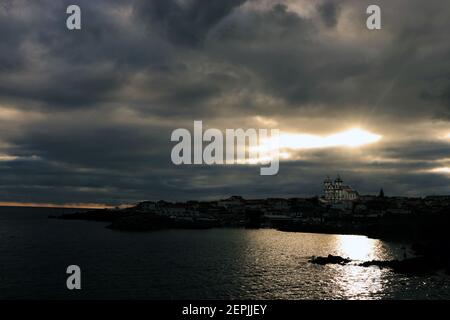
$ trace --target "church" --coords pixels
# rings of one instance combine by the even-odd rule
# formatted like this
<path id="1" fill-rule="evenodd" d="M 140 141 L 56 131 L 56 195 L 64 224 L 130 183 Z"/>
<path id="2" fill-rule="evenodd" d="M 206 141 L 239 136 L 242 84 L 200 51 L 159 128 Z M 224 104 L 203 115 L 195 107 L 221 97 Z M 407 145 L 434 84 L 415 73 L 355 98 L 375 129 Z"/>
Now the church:
<path id="1" fill-rule="evenodd" d="M 333 182 L 328 175 L 324 181 L 324 192 L 323 199 L 327 202 L 331 203 L 335 203 L 345 201 L 352 201 L 358 199 L 358 192 L 349 186 L 347 185 L 343 185 L 343 182 L 339 175 Z"/>

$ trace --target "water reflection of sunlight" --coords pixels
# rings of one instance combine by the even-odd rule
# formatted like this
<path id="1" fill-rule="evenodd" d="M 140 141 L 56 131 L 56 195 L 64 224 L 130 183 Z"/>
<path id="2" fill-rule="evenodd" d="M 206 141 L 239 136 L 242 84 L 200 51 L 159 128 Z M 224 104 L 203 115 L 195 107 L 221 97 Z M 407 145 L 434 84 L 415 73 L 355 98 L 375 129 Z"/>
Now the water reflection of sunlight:
<path id="1" fill-rule="evenodd" d="M 380 240 L 370 239 L 364 236 L 348 235 L 337 235 L 336 250 L 340 252 L 340 255 L 347 257 L 354 260 L 364 260 L 380 258 L 378 256 L 380 248 Z"/>
<path id="2" fill-rule="evenodd" d="M 366 268 L 351 264 L 344 266 L 338 266 L 333 280 L 336 286 L 334 290 L 336 295 L 348 299 L 362 299 L 379 297 L 383 290 L 383 271 L 378 268 Z M 336 245 L 335 249 L 338 254 L 342 256 L 347 257 L 353 260 L 362 260 L 383 259 L 383 251 L 381 241 L 368 238 L 364 236 L 346 235 L 336 235 Z"/>
<path id="3" fill-rule="evenodd" d="M 347 299 L 372 299 L 381 298 L 383 294 L 385 281 L 384 278 L 384 271 L 378 268 L 367 268 L 349 265 L 342 268 L 337 272 L 334 281 L 337 285 L 335 288 L 335 295 Z"/>

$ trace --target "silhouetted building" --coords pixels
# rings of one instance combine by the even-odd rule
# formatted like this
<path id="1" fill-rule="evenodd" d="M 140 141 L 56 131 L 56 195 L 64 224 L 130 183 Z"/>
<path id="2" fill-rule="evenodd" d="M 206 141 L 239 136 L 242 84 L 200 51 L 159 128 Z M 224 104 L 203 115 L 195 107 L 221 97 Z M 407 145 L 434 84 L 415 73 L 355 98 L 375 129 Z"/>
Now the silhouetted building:
<path id="1" fill-rule="evenodd" d="M 348 185 L 344 185 L 342 180 L 339 175 L 333 182 L 328 175 L 324 181 L 324 192 L 323 199 L 327 202 L 332 203 L 336 203 L 344 201 L 352 201 L 358 199 L 358 192 L 349 186 Z"/>

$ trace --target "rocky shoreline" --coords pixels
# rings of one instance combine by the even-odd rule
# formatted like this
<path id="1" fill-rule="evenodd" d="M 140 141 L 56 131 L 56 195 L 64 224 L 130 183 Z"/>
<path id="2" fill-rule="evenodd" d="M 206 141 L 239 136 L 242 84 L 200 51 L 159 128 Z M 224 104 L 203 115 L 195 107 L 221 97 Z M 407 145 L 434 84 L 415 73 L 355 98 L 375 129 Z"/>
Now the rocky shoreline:
<path id="1" fill-rule="evenodd" d="M 448 260 L 429 256 L 421 256 L 402 259 L 404 260 L 374 260 L 361 262 L 338 256 L 330 255 L 323 257 L 312 257 L 309 261 L 310 263 L 320 265 L 334 264 L 343 265 L 354 265 L 362 267 L 371 267 L 375 266 L 381 269 L 388 268 L 394 272 L 412 276 L 419 276 L 435 274 L 440 271 L 444 271 L 446 275 L 450 275 L 450 265 Z"/>
<path id="2" fill-rule="evenodd" d="M 357 234 L 387 241 L 399 241 L 409 244 L 417 257 L 401 260 L 393 260 L 381 261 L 377 260 L 360 262 L 337 256 L 330 255 L 326 257 L 315 257 L 309 262 L 319 265 L 333 264 L 346 265 L 357 265 L 363 267 L 371 267 L 388 268 L 395 272 L 411 275 L 421 275 L 432 274 L 444 269 L 446 274 L 450 274 L 450 239 L 448 232 L 450 223 L 447 215 L 425 217 L 413 215 L 407 217 L 386 219 L 376 222 L 358 223 L 339 221 L 334 224 L 310 224 L 293 220 L 273 220 L 271 224 L 264 224 L 260 216 L 253 212 L 237 215 L 222 214 L 205 216 L 199 215 L 183 216 L 160 214 L 150 211 L 140 211 L 138 206 L 120 210 L 105 209 L 101 210 L 89 210 L 66 214 L 52 218 L 68 220 L 80 220 L 109 222 L 106 228 L 122 231 L 151 231 L 167 229 L 202 229 L 232 227 L 258 228 L 263 227 L 273 228 L 281 231 L 338 234 Z"/>

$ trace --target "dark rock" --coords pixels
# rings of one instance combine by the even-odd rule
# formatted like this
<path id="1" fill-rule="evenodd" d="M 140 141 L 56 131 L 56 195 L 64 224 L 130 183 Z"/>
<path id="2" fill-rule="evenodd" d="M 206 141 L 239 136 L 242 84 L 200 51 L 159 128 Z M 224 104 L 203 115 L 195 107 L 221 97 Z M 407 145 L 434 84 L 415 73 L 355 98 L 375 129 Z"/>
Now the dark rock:
<path id="1" fill-rule="evenodd" d="M 426 275 L 433 274 L 439 270 L 445 269 L 445 265 L 440 262 L 441 261 L 421 256 L 423 257 L 417 257 L 400 260 L 378 260 L 366 261 L 358 264 L 358 266 L 365 267 L 376 266 L 380 268 L 389 268 L 394 272 L 409 275 Z M 314 257 L 308 261 L 311 263 L 322 265 L 331 264 L 337 264 L 344 265 L 352 262 L 352 260 L 338 256 L 329 255 L 326 257 Z M 447 266 L 446 273 L 450 275 L 450 270 Z"/>
<path id="2" fill-rule="evenodd" d="M 348 263 L 351 262 L 351 259 L 344 258 L 339 256 L 335 256 L 330 254 L 326 257 L 313 257 L 308 261 L 315 264 L 323 265 L 330 264 L 338 264 L 343 265 Z"/>

